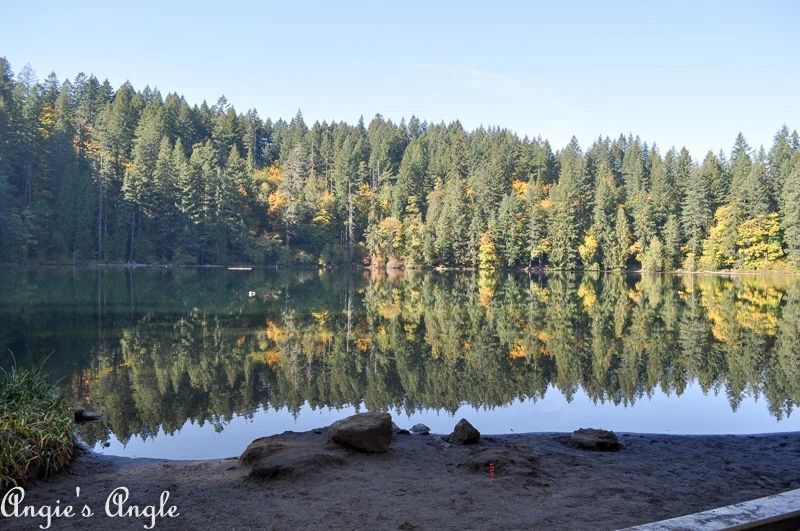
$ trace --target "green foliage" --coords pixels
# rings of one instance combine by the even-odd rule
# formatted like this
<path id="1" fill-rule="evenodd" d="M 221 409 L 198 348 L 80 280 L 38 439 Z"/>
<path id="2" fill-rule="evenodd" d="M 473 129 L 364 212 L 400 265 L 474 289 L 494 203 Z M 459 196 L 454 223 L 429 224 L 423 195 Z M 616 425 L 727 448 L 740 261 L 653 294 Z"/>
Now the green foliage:
<path id="1" fill-rule="evenodd" d="M 403 245 L 403 262 L 409 266 L 423 265 L 424 255 L 424 250 L 425 226 L 420 212 L 416 205 L 416 201 L 410 200 L 416 198 L 410 198 L 402 228 L 404 240 Z"/>
<path id="2" fill-rule="evenodd" d="M 550 198 L 553 205 L 553 210 L 550 217 L 549 238 L 551 246 L 549 254 L 549 258 L 554 269 L 568 270 L 577 269 L 579 262 L 578 246 L 580 242 L 585 206 L 584 196 L 587 178 L 587 173 L 584 159 L 573 137 L 574 147 L 566 152 L 562 159 L 561 171 L 558 183 L 553 187 Z"/>
<path id="3" fill-rule="evenodd" d="M 713 160 L 713 154 L 709 153 L 702 169 L 689 174 L 682 203 L 681 223 L 686 239 L 687 253 L 694 257 L 699 256 L 702 242 L 706 235 L 712 221 L 711 207 L 713 202 L 708 183 L 713 179 L 709 174 L 716 170 Z"/>
<path id="4" fill-rule="evenodd" d="M 665 270 L 664 263 L 664 253 L 660 239 L 658 237 L 654 237 L 644 251 L 641 260 L 642 270 L 650 272 L 659 272 Z"/>
<path id="5" fill-rule="evenodd" d="M 630 248 L 631 237 L 627 215 L 623 206 L 617 207 L 617 214 L 615 226 L 615 244 L 611 246 L 606 265 L 609 269 L 616 270 L 624 270 L 631 253 Z"/>
<path id="6" fill-rule="evenodd" d="M 502 257 L 503 265 L 509 267 L 517 267 L 528 264 L 523 262 L 523 258 L 527 258 L 525 245 L 526 221 L 524 202 L 518 193 L 513 192 L 503 197 L 498 211 L 496 235 Z"/>
<path id="7" fill-rule="evenodd" d="M 788 258 L 794 266 L 800 265 L 800 149 L 793 154 L 791 161 L 792 167 L 783 184 L 781 194 L 782 199 L 781 204 L 781 220 L 784 230 L 784 241 L 787 248 Z"/>
<path id="8" fill-rule="evenodd" d="M 679 223 L 675 214 L 668 217 L 664 230 L 664 241 L 663 252 L 664 270 L 669 271 L 673 270 L 679 265 L 681 235 Z"/>
<path id="9" fill-rule="evenodd" d="M 47 379 L 40 368 L 29 369 L 15 366 L 0 376 L 0 403 L 4 405 L 0 411 L 0 496 L 14 486 L 25 484 L 41 476 L 45 476 L 60 470 L 72 461 L 77 446 L 73 430 L 72 411 L 62 394 Z"/>
<path id="10" fill-rule="evenodd" d="M 597 180 L 597 186 L 594 204 L 593 221 L 590 232 L 596 242 L 596 261 L 605 269 L 613 269 L 618 267 L 620 262 L 618 244 L 616 240 L 615 231 L 619 201 L 619 191 L 614 181 L 614 177 L 607 163 L 603 162 L 599 170 Z"/>
<path id="11" fill-rule="evenodd" d="M 382 224 L 400 223 L 404 242 L 393 258 L 408 265 L 479 267 L 480 235 L 490 231 L 501 267 L 622 269 L 639 265 L 654 238 L 660 240 L 667 270 L 683 263 L 694 267 L 706 244 L 723 248 L 719 260 L 707 257 L 705 267 L 745 267 L 737 255 L 735 230 L 711 234 L 714 211 L 729 206 L 739 217 L 734 224 L 778 211 L 784 228 L 781 244 L 793 265 L 800 262 L 800 220 L 795 158 L 799 136 L 784 126 L 776 133 L 771 150 L 753 150 L 739 133 L 729 158 L 709 152 L 698 166 L 686 149 L 669 149 L 665 156 L 638 137 L 599 138 L 583 153 L 576 138 L 555 153 L 546 138 L 520 138 L 509 130 L 495 127 L 466 131 L 459 122 L 432 124 L 414 117 L 396 124 L 377 114 L 369 123 L 319 122 L 307 125 L 300 110 L 291 120 L 262 120 L 254 109 L 242 115 L 223 96 L 213 105 L 190 106 L 182 96 L 146 89 L 138 91 L 127 82 L 116 89 L 85 74 L 63 83 L 51 75 L 40 83 L 28 67 L 15 78 L 6 59 L 0 62 L 0 262 L 58 262 L 286 263 L 312 256 L 315 263 L 338 262 L 336 249 L 344 247 L 348 263 L 388 262 L 380 235 Z M 589 262 L 578 250 L 587 234 L 597 242 Z"/>

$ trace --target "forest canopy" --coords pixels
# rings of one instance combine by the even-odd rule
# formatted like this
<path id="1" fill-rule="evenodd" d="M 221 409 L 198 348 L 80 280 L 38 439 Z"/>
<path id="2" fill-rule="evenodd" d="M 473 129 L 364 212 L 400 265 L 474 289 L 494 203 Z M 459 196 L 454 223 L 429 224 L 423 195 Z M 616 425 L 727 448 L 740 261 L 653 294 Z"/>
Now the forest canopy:
<path id="1" fill-rule="evenodd" d="M 800 259 L 800 135 L 784 125 L 776 133 L 769 149 L 751 147 L 739 132 L 729 153 L 710 151 L 696 160 L 685 148 L 662 150 L 634 135 L 598 138 L 584 151 L 574 137 L 565 148 L 554 151 L 547 139 L 520 137 L 507 129 L 492 127 L 466 131 L 459 122 L 431 124 L 414 117 L 395 123 L 377 114 L 369 123 L 316 122 L 309 128 L 300 112 L 289 121 L 262 119 L 254 109 L 240 114 L 223 96 L 214 104 L 191 105 L 181 96 L 148 88 L 137 91 L 128 82 L 117 88 L 84 73 L 61 83 L 53 73 L 40 82 L 28 66 L 15 76 L 7 60 L 0 57 L 0 262 L 223 264 L 227 263 L 460 267 L 491 269 L 532 267 L 593 270 L 796 269 Z"/>

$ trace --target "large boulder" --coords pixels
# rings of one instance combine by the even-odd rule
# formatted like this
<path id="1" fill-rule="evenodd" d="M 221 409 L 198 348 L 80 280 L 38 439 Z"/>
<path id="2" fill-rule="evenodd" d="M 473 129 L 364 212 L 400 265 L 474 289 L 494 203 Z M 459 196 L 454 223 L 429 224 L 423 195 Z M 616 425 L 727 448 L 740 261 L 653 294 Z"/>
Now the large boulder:
<path id="1" fill-rule="evenodd" d="M 325 449 L 319 440 L 315 441 L 303 438 L 301 434 L 284 434 L 276 436 L 260 438 L 252 442 L 242 454 L 239 459 L 239 464 L 250 468 L 250 476 L 255 478 L 268 479 L 280 479 L 288 477 L 309 475 L 332 466 L 339 466 L 345 463 L 345 458 L 334 451 Z"/>
<path id="2" fill-rule="evenodd" d="M 449 437 L 449 442 L 455 444 L 473 444 L 479 442 L 480 438 L 480 432 L 470 424 L 467 420 L 462 418 L 456 425 L 453 432 Z"/>
<path id="3" fill-rule="evenodd" d="M 386 452 L 391 442 L 393 433 L 391 414 L 383 412 L 369 412 L 355 415 L 335 422 L 329 427 L 328 432 L 330 440 L 338 444 L 344 445 L 367 452 Z"/>
<path id="4" fill-rule="evenodd" d="M 584 429 L 583 428 L 575 431 L 571 434 L 570 441 L 581 448 L 593 450 L 615 450 L 619 448 L 619 444 L 617 436 L 611 431 L 590 428 Z"/>

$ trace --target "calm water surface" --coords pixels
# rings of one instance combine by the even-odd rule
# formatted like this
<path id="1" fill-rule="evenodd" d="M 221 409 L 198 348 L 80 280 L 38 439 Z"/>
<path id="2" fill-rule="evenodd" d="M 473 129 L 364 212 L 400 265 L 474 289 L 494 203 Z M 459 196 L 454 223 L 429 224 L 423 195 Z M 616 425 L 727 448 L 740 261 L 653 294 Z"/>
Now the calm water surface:
<path id="1" fill-rule="evenodd" d="M 340 272 L 194 269 L 0 270 L 0 366 L 11 365 L 11 350 L 19 363 L 44 363 L 75 403 L 106 415 L 105 420 L 82 427 L 82 438 L 96 450 L 117 455 L 180 458 L 207 458 L 237 455 L 256 437 L 325 426 L 356 411 L 389 410 L 402 428 L 421 421 L 440 433 L 448 433 L 463 415 L 484 433 L 567 431 L 592 426 L 622 431 L 673 433 L 757 433 L 800 430 L 800 421 L 793 411 L 800 398 L 800 277 L 561 274 L 544 276 L 463 274 Z"/>

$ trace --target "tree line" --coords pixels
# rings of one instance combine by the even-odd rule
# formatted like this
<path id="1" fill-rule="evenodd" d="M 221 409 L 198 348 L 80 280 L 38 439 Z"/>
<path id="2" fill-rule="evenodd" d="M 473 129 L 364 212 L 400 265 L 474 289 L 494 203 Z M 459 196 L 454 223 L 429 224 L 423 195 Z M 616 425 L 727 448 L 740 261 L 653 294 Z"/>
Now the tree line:
<path id="1" fill-rule="evenodd" d="M 547 139 L 520 137 L 506 129 L 492 127 L 466 131 L 460 123 L 427 123 L 415 117 L 396 123 L 377 115 L 368 123 L 316 122 L 309 128 L 300 112 L 289 121 L 261 119 L 255 109 L 240 114 L 223 96 L 214 104 L 189 105 L 184 97 L 147 88 L 137 91 L 128 82 L 117 88 L 84 73 L 61 83 L 53 73 L 40 82 L 28 66 L 15 76 L 7 60 L 0 60 L 0 262 L 223 264 L 227 263 L 403 266 L 609 270 L 794 269 L 800 261 L 800 135 L 783 125 L 769 150 L 752 148 L 740 132 L 729 154 L 710 152 L 696 161 L 685 148 L 663 150 L 632 135 L 597 139 L 584 151 L 574 137 L 565 148 L 554 151 Z"/>

